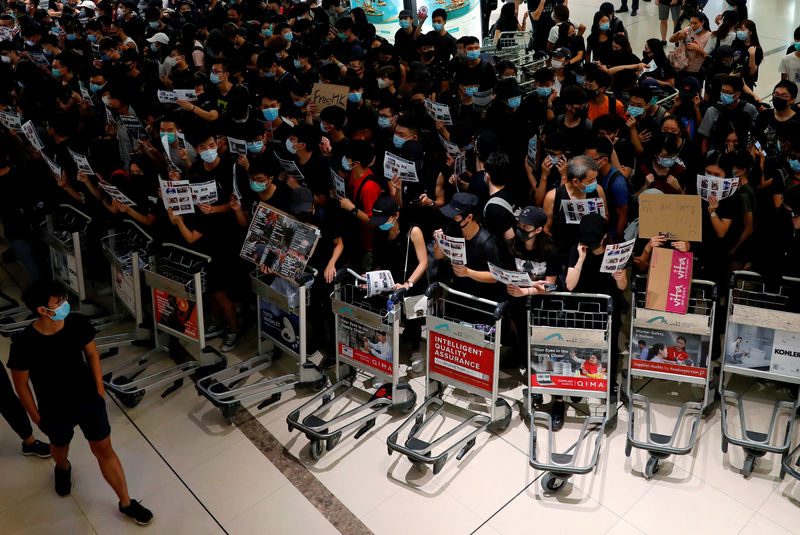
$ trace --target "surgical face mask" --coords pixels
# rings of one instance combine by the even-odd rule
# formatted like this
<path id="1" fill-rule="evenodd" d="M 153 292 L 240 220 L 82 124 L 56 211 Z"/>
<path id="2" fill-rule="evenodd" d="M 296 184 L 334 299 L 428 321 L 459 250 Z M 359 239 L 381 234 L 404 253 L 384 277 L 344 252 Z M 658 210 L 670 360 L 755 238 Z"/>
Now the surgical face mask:
<path id="1" fill-rule="evenodd" d="M 387 222 L 383 224 L 378 226 L 379 229 L 383 231 L 387 231 L 391 229 L 393 227 L 393 223 L 388 221 Z"/>
<path id="2" fill-rule="evenodd" d="M 67 317 L 70 312 L 70 306 L 68 301 L 66 301 L 55 309 L 45 309 L 55 314 L 49 318 L 54 321 L 59 321 L 63 320 Z"/>
<path id="3" fill-rule="evenodd" d="M 156 43 L 151 43 L 150 46 L 150 48 L 152 51 L 157 53 L 159 49 Z M 215 76 L 212 72 L 212 80 L 214 76 Z M 219 82 L 214 82 L 217 83 Z"/>
<path id="4" fill-rule="evenodd" d="M 342 167 L 345 171 L 351 171 L 352 167 L 350 163 L 347 160 L 345 156 L 343 156 L 341 161 Z"/>
<path id="5" fill-rule="evenodd" d="M 340 40 L 344 40 L 347 39 L 347 34 L 345 33 L 339 32 L 338 31 L 337 36 Z"/>
<path id="6" fill-rule="evenodd" d="M 583 84 L 585 80 L 584 76 L 580 75 L 576 75 L 576 83 L 580 85 L 582 85 Z"/>
<path id="7" fill-rule="evenodd" d="M 246 143 L 247 150 L 252 153 L 258 153 L 262 151 L 264 146 L 264 142 L 262 141 L 256 141 L 254 142 L 250 142 Z"/>
<path id="8" fill-rule="evenodd" d="M 256 182 L 251 180 L 249 182 L 251 190 L 257 193 L 264 192 L 268 184 L 260 182 Z"/>
<path id="9" fill-rule="evenodd" d="M 598 28 L 602 31 L 608 31 L 610 27 L 610 23 L 602 23 L 598 25 Z"/>
<path id="10" fill-rule="evenodd" d="M 348 101 L 350 102 L 357 103 L 361 102 L 362 97 L 362 93 L 350 93 L 348 96 Z"/>
<path id="11" fill-rule="evenodd" d="M 203 161 L 207 163 L 213 163 L 217 158 L 218 154 L 217 149 L 207 149 L 207 150 L 200 152 L 200 156 Z"/>
<path id="12" fill-rule="evenodd" d="M 469 60 L 475 60 L 479 59 L 480 55 L 480 51 L 478 50 L 474 50 L 472 51 L 468 51 L 467 50 L 466 55 Z"/>
<path id="13" fill-rule="evenodd" d="M 122 7 L 121 7 L 117 9 L 116 13 L 118 17 L 123 17 L 124 15 L 124 11 Z"/>
<path id="14" fill-rule="evenodd" d="M 323 134 L 327 134 L 328 132 L 324 123 L 325 122 L 320 122 L 320 129 Z"/>
<path id="15" fill-rule="evenodd" d="M 163 132 L 159 134 L 162 138 L 166 138 L 168 144 L 173 144 L 176 142 L 177 138 L 176 134 L 171 132 Z"/>
<path id="16" fill-rule="evenodd" d="M 0 56 L 0 62 L 4 63 L 5 64 L 9 64 L 11 63 L 11 59 L 7 56 Z"/>
<path id="17" fill-rule="evenodd" d="M 291 42 L 293 39 L 293 34 L 292 32 L 288 32 L 282 36 L 287 42 Z"/>
<path id="18" fill-rule="evenodd" d="M 35 47 L 36 45 L 35 41 L 25 40 L 25 44 L 29 47 Z"/>
<path id="19" fill-rule="evenodd" d="M 745 41 L 749 38 L 749 31 L 745 30 L 740 30 L 736 31 L 736 37 L 738 40 Z"/>
<path id="20" fill-rule="evenodd" d="M 89 34 L 87 37 L 90 42 L 95 43 L 99 40 L 98 39 L 96 35 Z"/>
<path id="21" fill-rule="evenodd" d="M 521 102 L 521 96 L 514 96 L 516 97 L 512 97 L 507 100 L 508 106 L 512 108 L 517 108 L 520 106 Z"/>
<path id="22" fill-rule="evenodd" d="M 591 184 L 584 187 L 584 193 L 592 193 L 596 190 L 598 185 L 596 181 Z"/>
<path id="23" fill-rule="evenodd" d="M 159 22 L 157 21 L 151 21 L 150 23 L 149 21 L 149 26 L 154 29 L 158 28 L 159 26 Z"/>
<path id="24" fill-rule="evenodd" d="M 400 149 L 405 144 L 406 140 L 402 138 L 395 134 L 393 137 L 393 143 L 396 148 Z"/>
<path id="25" fill-rule="evenodd" d="M 694 31 L 695 34 L 700 34 L 703 30 L 704 29 L 703 26 L 701 26 L 695 30 Z"/>
<path id="26" fill-rule="evenodd" d="M 51 71 L 54 77 L 59 78 L 61 77 L 61 73 L 58 69 L 54 68 L 52 68 Z"/>
<path id="27" fill-rule="evenodd" d="M 278 116 L 279 112 L 279 108 L 268 108 L 263 110 L 262 111 L 262 112 L 266 120 L 270 121 L 274 121 Z"/>
<path id="28" fill-rule="evenodd" d="M 302 68 L 302 64 L 298 59 L 294 59 L 293 62 L 293 64 L 296 69 L 300 69 Z"/>
<path id="29" fill-rule="evenodd" d="M 380 116 L 378 118 L 378 126 L 383 129 L 390 128 L 391 126 L 391 118 Z"/>
<path id="30" fill-rule="evenodd" d="M 463 147 L 461 147 L 461 150 L 465 151 L 465 152 L 473 149 L 474 148 L 474 144 L 470 144 Z"/>
<path id="31" fill-rule="evenodd" d="M 302 101 L 293 101 L 294 106 L 298 108 L 301 108 L 305 105 L 305 101 L 301 100 Z"/>
<path id="32" fill-rule="evenodd" d="M 552 88 L 548 87 L 537 87 L 536 90 L 537 94 L 542 97 L 549 97 L 552 92 Z"/>
<path id="33" fill-rule="evenodd" d="M 562 66 L 563 68 L 563 61 L 557 60 L 551 60 L 551 65 L 553 69 L 560 69 Z"/>
<path id="34" fill-rule="evenodd" d="M 800 51 L 800 42 L 795 42 L 794 45 L 794 47 L 796 51 Z"/>
<path id="35" fill-rule="evenodd" d="M 261 32 L 265 37 L 271 37 L 273 34 L 273 30 L 270 28 L 266 28 L 268 29 L 262 29 Z"/>
<path id="36" fill-rule="evenodd" d="M 268 71 L 264 73 L 267 78 L 273 78 L 275 77 L 275 73 L 270 71 Z"/>
<path id="37" fill-rule="evenodd" d="M 478 91 L 478 88 L 476 87 L 466 87 L 465 89 L 465 93 L 466 95 L 471 97 L 472 96 Z"/>
<path id="38" fill-rule="evenodd" d="M 209 77 L 209 79 L 212 83 L 216 85 L 221 83 L 221 79 L 220 75 L 212 72 Z"/>
<path id="39" fill-rule="evenodd" d="M 71 34 L 66 34 L 66 39 L 70 41 L 74 41 L 78 38 L 77 34 L 69 33 Z"/>
<path id="40" fill-rule="evenodd" d="M 286 149 L 292 154 L 296 154 L 297 150 L 294 148 L 294 144 L 292 142 L 288 137 L 285 143 L 285 145 Z"/>
<path id="41" fill-rule="evenodd" d="M 441 24 L 433 23 L 432 26 L 435 31 L 440 32 L 443 28 L 443 24 Z"/>
<path id="42" fill-rule="evenodd" d="M 800 172 L 800 160 L 794 159 L 789 159 L 789 164 L 793 172 L 797 173 Z"/>
<path id="43" fill-rule="evenodd" d="M 404 29 L 408 29 L 411 25 L 411 22 L 408 20 L 404 19 L 399 22 L 400 28 Z"/>
<path id="44" fill-rule="evenodd" d="M 390 82 L 385 79 L 381 78 L 377 80 L 377 85 L 379 89 L 382 89 L 387 88 Z"/>
<path id="45" fill-rule="evenodd" d="M 735 97 L 731 94 L 721 93 L 720 96 L 720 102 L 724 104 L 729 104 L 733 103 Z"/>
<path id="46" fill-rule="evenodd" d="M 675 163 L 675 158 L 663 157 L 659 157 L 658 160 L 659 165 L 665 168 L 671 168 Z"/>
<path id="47" fill-rule="evenodd" d="M 518 227 L 515 231 L 516 236 L 520 241 L 525 242 L 530 241 L 533 237 L 533 231 L 528 231 L 524 229 Z"/>
<path id="48" fill-rule="evenodd" d="M 638 117 L 644 114 L 644 108 L 631 105 L 629 105 L 627 109 L 627 110 L 631 117 Z"/>
<path id="49" fill-rule="evenodd" d="M 105 54 L 101 54 L 101 61 L 111 61 L 111 57 Z"/>

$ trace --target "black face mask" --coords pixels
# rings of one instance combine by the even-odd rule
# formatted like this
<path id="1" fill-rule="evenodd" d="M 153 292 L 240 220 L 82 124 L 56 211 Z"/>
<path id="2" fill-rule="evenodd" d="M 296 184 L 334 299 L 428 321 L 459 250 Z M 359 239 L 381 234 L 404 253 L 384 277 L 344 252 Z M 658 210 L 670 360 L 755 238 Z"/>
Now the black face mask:
<path id="1" fill-rule="evenodd" d="M 588 116 L 588 106 L 582 106 L 574 110 L 574 114 L 579 118 L 583 118 Z"/>
<path id="2" fill-rule="evenodd" d="M 789 100 L 784 99 L 780 98 L 773 98 L 773 104 L 774 108 L 778 111 L 782 111 L 788 108 L 790 103 Z"/>
<path id="3" fill-rule="evenodd" d="M 595 89 L 585 89 L 585 91 L 589 100 L 593 99 L 599 95 L 599 91 Z"/>
<path id="4" fill-rule="evenodd" d="M 516 228 L 515 233 L 517 239 L 523 242 L 527 242 L 533 239 L 534 236 L 533 231 L 528 231 L 521 228 Z"/>
<path id="5" fill-rule="evenodd" d="M 433 59 L 435 55 L 435 51 L 427 51 L 422 54 L 422 58 L 427 61 Z"/>
<path id="6" fill-rule="evenodd" d="M 455 221 L 451 219 L 447 223 L 444 230 L 444 235 L 452 237 L 461 237 L 463 234 L 463 230 L 460 223 Z"/>

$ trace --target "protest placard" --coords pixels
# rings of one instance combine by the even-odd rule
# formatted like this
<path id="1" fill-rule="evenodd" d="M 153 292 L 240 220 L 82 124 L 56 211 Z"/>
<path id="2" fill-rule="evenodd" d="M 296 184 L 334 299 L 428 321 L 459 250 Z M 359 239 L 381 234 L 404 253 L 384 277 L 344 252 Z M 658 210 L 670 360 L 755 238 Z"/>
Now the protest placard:
<path id="1" fill-rule="evenodd" d="M 649 239 L 660 234 L 666 235 L 668 239 L 691 241 L 702 241 L 702 212 L 701 197 L 697 195 L 643 195 L 639 197 L 639 238 Z"/>
<path id="2" fill-rule="evenodd" d="M 192 199 L 192 191 L 191 186 L 188 180 L 170 181 L 166 181 L 160 180 L 160 187 L 164 206 L 175 215 L 181 215 L 194 213 L 194 205 Z"/>
<path id="3" fill-rule="evenodd" d="M 452 237 L 440 233 L 434 237 L 436 237 L 440 248 L 444 255 L 450 260 L 453 265 L 466 265 L 466 255 L 465 240 L 464 238 Z"/>
<path id="4" fill-rule="evenodd" d="M 332 84 L 315 83 L 312 87 L 311 96 L 312 103 L 316 105 L 317 111 L 319 112 L 326 107 L 331 106 L 336 106 L 346 110 L 347 105 L 349 90 L 348 86 Z"/>
<path id="5" fill-rule="evenodd" d="M 247 154 L 247 149 L 246 142 L 243 140 L 230 137 L 227 137 L 228 147 L 232 154 L 240 154 L 246 156 Z"/>
<path id="6" fill-rule="evenodd" d="M 337 173 L 332 169 L 330 169 L 331 176 L 332 182 L 332 186 L 335 191 L 336 196 L 340 198 L 346 198 L 346 187 L 345 180 Z"/>
<path id="7" fill-rule="evenodd" d="M 15 112 L 7 111 L 0 110 L 0 123 L 6 128 L 22 134 L 22 128 L 21 119 L 19 115 Z"/>
<path id="8" fill-rule="evenodd" d="M 21 125 L 21 129 L 28 140 L 31 144 L 36 150 L 41 152 L 44 148 L 44 146 L 36 131 L 32 121 L 28 120 L 27 122 Z"/>
<path id="9" fill-rule="evenodd" d="M 125 206 L 134 206 L 137 204 L 129 198 L 116 187 L 109 183 L 102 180 L 99 182 L 99 186 L 111 197 L 119 203 Z"/>
<path id="10" fill-rule="evenodd" d="M 68 149 L 70 155 L 77 167 L 79 172 L 81 172 L 86 175 L 96 175 L 92 168 L 86 156 L 75 152 L 70 149 Z"/>
<path id="11" fill-rule="evenodd" d="M 387 270 L 370 271 L 366 273 L 366 281 L 367 291 L 366 296 L 369 297 L 393 290 L 395 284 L 391 272 Z"/>
<path id="12" fill-rule="evenodd" d="M 192 202 L 195 204 L 212 204 L 218 201 L 218 194 L 215 180 L 205 182 L 201 183 L 191 184 L 191 188 Z"/>
<path id="13" fill-rule="evenodd" d="M 287 160 L 280 158 L 275 152 L 275 156 L 281 167 L 284 172 L 291 177 L 293 177 L 301 186 L 305 186 L 305 179 L 299 168 L 296 163 L 292 160 Z"/>

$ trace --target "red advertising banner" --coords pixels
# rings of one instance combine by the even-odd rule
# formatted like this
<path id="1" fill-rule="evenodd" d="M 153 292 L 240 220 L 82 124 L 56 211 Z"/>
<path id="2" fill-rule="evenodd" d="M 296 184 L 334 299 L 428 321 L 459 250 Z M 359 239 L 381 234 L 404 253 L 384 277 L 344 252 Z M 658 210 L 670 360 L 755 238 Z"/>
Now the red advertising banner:
<path id="1" fill-rule="evenodd" d="M 587 377 L 555 376 L 548 373 L 533 373 L 531 376 L 531 387 L 563 389 L 586 391 L 593 391 L 604 392 L 607 388 L 607 379 L 598 379 Z"/>
<path id="2" fill-rule="evenodd" d="M 704 368 L 691 367 L 683 365 L 660 362 L 655 362 L 636 359 L 632 359 L 631 364 L 632 368 L 642 370 L 681 375 L 701 378 L 705 378 L 708 371 Z"/>
<path id="3" fill-rule="evenodd" d="M 390 331 L 380 331 L 349 319 L 339 317 L 339 331 L 337 335 L 337 348 L 340 355 L 354 360 L 370 368 L 389 375 L 393 375 L 393 358 L 392 337 Z"/>
<path id="4" fill-rule="evenodd" d="M 178 298 L 163 291 L 158 289 L 153 289 L 153 299 L 157 323 L 195 340 L 199 340 L 196 303 L 183 299 Z"/>
<path id="5" fill-rule="evenodd" d="M 607 379 L 608 361 L 607 354 L 604 350 L 553 346 L 531 345 L 531 386 L 535 388 L 545 388 L 571 390 L 589 392 L 603 392 L 607 390 L 608 383 Z"/>
<path id="6" fill-rule="evenodd" d="M 494 364 L 494 351 L 490 348 L 485 348 L 471 344 L 433 332 L 429 332 L 429 370 L 442 375 L 462 382 L 486 391 L 492 391 Z"/>
<path id="7" fill-rule="evenodd" d="M 698 378 L 705 378 L 707 374 L 707 361 L 709 352 L 710 336 L 691 333 L 638 326 L 632 328 L 630 350 L 632 358 L 631 365 L 633 369 L 673 374 L 679 376 Z M 656 316 L 655 321 L 662 317 Z"/>

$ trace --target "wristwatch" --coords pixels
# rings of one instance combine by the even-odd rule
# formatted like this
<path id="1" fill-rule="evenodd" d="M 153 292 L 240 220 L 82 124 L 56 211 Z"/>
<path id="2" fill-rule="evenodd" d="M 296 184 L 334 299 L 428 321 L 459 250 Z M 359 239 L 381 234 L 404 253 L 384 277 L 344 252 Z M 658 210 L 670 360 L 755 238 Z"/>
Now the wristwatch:
<path id="1" fill-rule="evenodd" d="M 354 207 L 351 211 L 352 216 L 353 215 L 357 215 L 358 211 L 359 211 L 358 207 Z"/>
<path id="2" fill-rule="evenodd" d="M 413 288 L 414 283 L 410 280 L 406 281 L 406 285 L 407 284 L 409 289 Z"/>
<path id="3" fill-rule="evenodd" d="M 712 218 L 717 216 L 716 212 L 714 211 L 710 213 L 710 217 L 712 217 Z"/>

